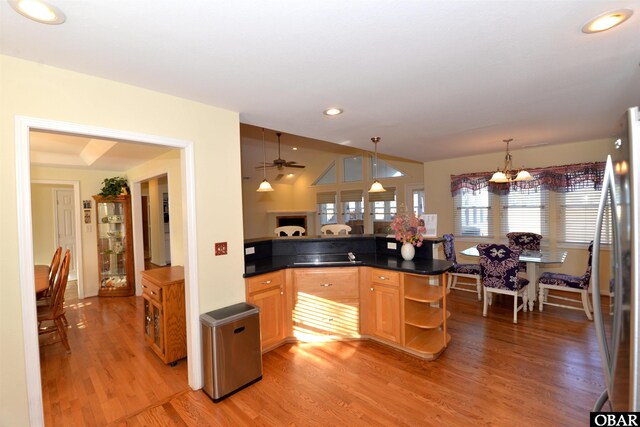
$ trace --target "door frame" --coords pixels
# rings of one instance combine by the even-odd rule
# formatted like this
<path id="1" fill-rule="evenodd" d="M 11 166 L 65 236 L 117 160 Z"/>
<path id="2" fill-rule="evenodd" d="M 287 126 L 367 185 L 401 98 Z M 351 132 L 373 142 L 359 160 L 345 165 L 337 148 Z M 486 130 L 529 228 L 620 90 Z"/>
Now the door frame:
<path id="1" fill-rule="evenodd" d="M 55 180 L 33 179 L 30 184 L 57 185 L 72 186 L 74 195 L 74 220 L 76 255 L 75 253 L 76 265 L 77 294 L 79 299 L 83 299 L 84 297 L 83 261 L 82 232 L 82 211 L 77 207 L 82 206 L 81 202 L 80 187 L 80 182 L 75 180 Z M 56 223 L 55 228 L 57 232 L 57 211 L 54 209 L 54 215 L 56 218 Z M 57 236 L 53 236 L 56 240 L 57 243 Z M 54 195 L 54 204 L 55 202 L 55 193 Z M 57 188 L 53 191 L 60 189 L 61 188 Z"/>
<path id="2" fill-rule="evenodd" d="M 202 361 L 199 318 L 199 290 L 197 284 L 197 242 L 195 202 L 195 166 L 193 142 L 154 135 L 26 116 L 15 116 L 16 197 L 18 230 L 18 250 L 22 314 L 22 322 L 29 418 L 31 425 L 44 425 L 44 420 L 35 294 L 33 245 L 30 178 L 30 130 L 52 131 L 157 145 L 181 149 L 181 166 L 183 179 L 184 233 L 185 257 L 184 261 L 186 317 L 188 366 L 188 384 L 194 390 L 202 388 Z"/>

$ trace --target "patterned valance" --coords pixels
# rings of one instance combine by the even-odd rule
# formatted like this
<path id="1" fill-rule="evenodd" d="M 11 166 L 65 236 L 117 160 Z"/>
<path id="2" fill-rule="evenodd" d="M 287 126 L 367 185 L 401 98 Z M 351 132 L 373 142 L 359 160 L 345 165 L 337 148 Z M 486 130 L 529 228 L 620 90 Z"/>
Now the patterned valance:
<path id="1" fill-rule="evenodd" d="M 533 176 L 533 180 L 508 183 L 498 183 L 488 182 L 494 172 L 482 172 L 459 175 L 451 175 L 451 192 L 454 197 L 464 189 L 475 192 L 487 187 L 493 194 L 506 194 L 513 188 L 527 190 L 534 190 L 545 189 L 556 192 L 563 193 L 585 188 L 601 189 L 605 166 L 605 162 L 597 162 L 558 166 L 554 166 L 542 168 L 526 169 Z"/>

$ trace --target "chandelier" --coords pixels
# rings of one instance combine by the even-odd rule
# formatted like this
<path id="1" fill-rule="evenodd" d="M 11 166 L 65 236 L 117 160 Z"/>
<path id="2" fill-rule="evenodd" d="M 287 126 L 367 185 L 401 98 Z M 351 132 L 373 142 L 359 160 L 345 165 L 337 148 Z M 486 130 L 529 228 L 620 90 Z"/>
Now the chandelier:
<path id="1" fill-rule="evenodd" d="M 529 172 L 523 169 L 515 170 L 512 169 L 512 157 L 509 151 L 509 143 L 514 139 L 507 139 L 503 140 L 507 145 L 504 168 L 502 170 L 498 169 L 489 180 L 490 182 L 501 183 L 506 183 L 520 181 L 525 181 L 533 179 Z"/>

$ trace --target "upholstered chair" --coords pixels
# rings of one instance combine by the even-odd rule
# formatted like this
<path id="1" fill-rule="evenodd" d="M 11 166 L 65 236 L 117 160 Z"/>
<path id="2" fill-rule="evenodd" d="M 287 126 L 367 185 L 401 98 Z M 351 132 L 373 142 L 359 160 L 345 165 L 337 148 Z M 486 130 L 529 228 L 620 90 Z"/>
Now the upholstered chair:
<path id="1" fill-rule="evenodd" d="M 454 244 L 454 237 L 451 233 L 443 235 L 444 241 L 443 247 L 446 260 L 453 262 L 454 266 L 452 270 L 447 275 L 447 289 L 456 289 L 468 292 L 476 292 L 479 300 L 481 300 L 482 296 L 480 274 L 480 266 L 477 264 L 458 264 Z M 459 277 L 468 281 L 458 282 Z"/>
<path id="2" fill-rule="evenodd" d="M 588 319 L 592 321 L 592 313 L 593 309 L 588 295 L 591 276 L 592 262 L 593 240 L 588 247 L 588 264 L 585 272 L 582 276 L 577 276 L 560 273 L 548 272 L 543 273 L 538 280 L 539 304 L 539 310 L 543 312 L 543 306 L 548 305 L 584 311 Z M 554 290 L 559 291 L 576 293 L 581 296 L 582 307 L 551 302 L 548 299 L 561 300 L 580 304 L 579 300 L 565 296 L 551 294 L 548 292 Z"/>
<path id="3" fill-rule="evenodd" d="M 543 236 L 539 234 L 528 232 L 511 232 L 506 235 L 509 241 L 509 246 L 518 248 L 522 251 L 527 250 L 536 251 L 540 250 L 541 241 Z M 527 272 L 526 262 L 520 262 L 519 271 L 523 272 Z"/>
<path id="4" fill-rule="evenodd" d="M 498 244 L 479 244 L 477 247 L 480 257 L 481 278 L 484 292 L 484 298 L 483 317 L 487 316 L 488 307 L 492 302 L 492 293 L 496 293 L 512 295 L 514 299 L 513 318 L 513 323 L 517 323 L 517 312 L 521 310 L 527 312 L 527 287 L 530 282 L 526 279 L 518 277 L 519 259 L 520 249 Z M 522 298 L 523 302 L 519 307 L 518 305 L 518 297 Z"/>

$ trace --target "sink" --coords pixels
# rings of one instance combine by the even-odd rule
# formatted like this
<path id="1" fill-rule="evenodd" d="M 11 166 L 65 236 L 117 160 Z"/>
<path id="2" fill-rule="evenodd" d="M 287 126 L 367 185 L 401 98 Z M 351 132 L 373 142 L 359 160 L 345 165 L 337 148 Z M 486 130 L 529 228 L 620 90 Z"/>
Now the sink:
<path id="1" fill-rule="evenodd" d="M 354 255 L 351 259 L 349 255 L 345 253 L 343 254 L 311 254 L 297 255 L 293 265 L 357 265 L 362 263 L 362 261 L 356 260 Z"/>

